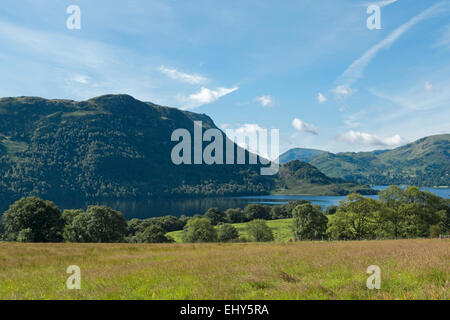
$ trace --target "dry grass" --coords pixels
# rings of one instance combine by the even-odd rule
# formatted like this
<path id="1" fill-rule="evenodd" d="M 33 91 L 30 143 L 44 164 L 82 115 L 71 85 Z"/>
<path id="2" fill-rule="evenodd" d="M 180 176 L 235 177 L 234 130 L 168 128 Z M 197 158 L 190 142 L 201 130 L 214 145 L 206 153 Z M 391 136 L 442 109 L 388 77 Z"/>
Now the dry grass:
<path id="1" fill-rule="evenodd" d="M 0 299 L 7 299 L 449 299 L 450 240 L 400 240 L 396 241 L 327 242 L 316 242 L 277 244 L 205 244 L 191 245 L 174 244 L 166 245 L 96 244 L 30 244 L 0 243 Z M 66 268 L 70 265 L 79 265 L 82 273 L 82 290 L 69 290 L 65 288 Z M 366 270 L 369 265 L 379 265 L 382 271 L 381 290 L 370 291 L 366 287 Z"/>

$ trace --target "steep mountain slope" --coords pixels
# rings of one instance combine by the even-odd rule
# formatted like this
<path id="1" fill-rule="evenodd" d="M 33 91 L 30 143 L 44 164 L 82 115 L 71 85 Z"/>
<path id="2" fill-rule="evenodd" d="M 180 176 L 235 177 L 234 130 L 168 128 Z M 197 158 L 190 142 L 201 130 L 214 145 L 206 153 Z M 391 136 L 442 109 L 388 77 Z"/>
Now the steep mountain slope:
<path id="1" fill-rule="evenodd" d="M 314 149 L 298 148 L 294 148 L 289 150 L 282 154 L 279 158 L 279 163 L 282 164 L 286 163 L 293 160 L 298 160 L 304 162 L 309 162 L 315 157 L 326 152 L 327 151 L 318 150 Z"/>
<path id="2" fill-rule="evenodd" d="M 184 128 L 190 131 L 193 138 L 193 120 L 203 121 L 204 129 L 215 128 L 213 121 L 207 116 L 142 102 L 126 95 L 108 95 L 81 102 L 62 100 L 48 100 L 30 97 L 0 99 L 0 180 L 1 195 L 7 198 L 33 194 L 54 200 L 72 198 L 85 199 L 137 197 L 173 195 L 228 195 L 262 193 L 270 190 L 272 181 L 259 176 L 259 166 L 239 165 L 189 165 L 175 166 L 171 160 L 171 150 L 178 142 L 171 142 L 171 134 L 175 129 Z"/>
<path id="3" fill-rule="evenodd" d="M 377 184 L 383 185 L 394 184 L 403 184 L 423 186 L 450 186 L 450 134 L 444 134 L 427 137 L 401 147 L 391 150 L 386 150 L 370 152 L 352 153 L 341 153 L 337 154 L 325 153 L 317 156 L 309 162 L 315 166 L 328 176 L 350 180 L 360 183 Z"/>

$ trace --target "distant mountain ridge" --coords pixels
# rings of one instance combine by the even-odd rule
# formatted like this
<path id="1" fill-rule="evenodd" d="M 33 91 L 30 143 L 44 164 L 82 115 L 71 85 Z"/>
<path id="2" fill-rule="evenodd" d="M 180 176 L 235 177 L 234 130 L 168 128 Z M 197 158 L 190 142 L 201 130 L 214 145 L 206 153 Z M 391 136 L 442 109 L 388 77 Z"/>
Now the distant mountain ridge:
<path id="1" fill-rule="evenodd" d="M 411 143 L 392 150 L 378 150 L 371 152 L 361 152 L 357 153 L 349 152 L 336 154 L 325 152 L 317 155 L 307 162 L 318 168 L 322 172 L 330 177 L 348 180 L 363 184 L 381 185 L 400 184 L 423 186 L 450 186 L 450 134 L 444 134 L 426 137 Z"/>
<path id="2" fill-rule="evenodd" d="M 290 161 L 294 160 L 298 160 L 304 162 L 310 162 L 312 159 L 321 154 L 326 153 L 326 151 L 313 149 L 303 148 L 293 148 L 282 154 L 279 158 L 279 162 L 280 164 L 284 164 Z"/>

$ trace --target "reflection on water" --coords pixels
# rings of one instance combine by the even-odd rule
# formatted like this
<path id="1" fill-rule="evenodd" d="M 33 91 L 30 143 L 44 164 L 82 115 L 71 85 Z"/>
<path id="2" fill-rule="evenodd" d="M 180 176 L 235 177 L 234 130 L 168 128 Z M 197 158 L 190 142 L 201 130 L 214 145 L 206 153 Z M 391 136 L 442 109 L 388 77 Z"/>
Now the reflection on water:
<path id="1" fill-rule="evenodd" d="M 98 203 L 89 203 L 85 204 L 73 203 L 64 205 L 59 204 L 61 208 L 86 208 L 87 205 L 96 204 L 106 205 L 124 213 L 127 219 L 136 218 L 145 218 L 169 215 L 179 216 L 184 215 L 191 216 L 197 214 L 202 214 L 210 208 L 215 207 L 224 210 L 231 208 L 243 208 L 247 205 L 253 203 L 265 204 L 269 205 L 284 204 L 290 201 L 299 200 L 308 200 L 315 204 L 318 204 L 325 208 L 331 205 L 337 205 L 339 201 L 345 199 L 345 196 L 309 196 L 305 195 L 299 196 L 287 196 L 289 195 L 277 196 L 265 195 L 263 196 L 235 197 L 221 198 L 173 199 L 155 199 L 127 201 L 109 201 Z M 450 198 L 450 189 L 430 188 L 422 188 L 437 195 L 444 198 Z M 380 190 L 387 188 L 382 186 L 373 186 L 373 189 Z M 379 196 L 369 196 L 376 199 Z"/>

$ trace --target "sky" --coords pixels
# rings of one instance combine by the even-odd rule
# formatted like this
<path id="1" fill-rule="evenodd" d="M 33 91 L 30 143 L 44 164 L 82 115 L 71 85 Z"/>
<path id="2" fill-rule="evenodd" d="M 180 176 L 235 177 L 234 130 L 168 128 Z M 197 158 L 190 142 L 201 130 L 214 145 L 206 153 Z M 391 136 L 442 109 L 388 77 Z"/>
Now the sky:
<path id="1" fill-rule="evenodd" d="M 363 1 L 349 0 L 228 0 L 130 0 L 126 1 L 86 0 L 2 0 L 0 11 L 0 97 L 33 96 L 82 100 L 105 94 L 129 94 L 141 100 L 209 115 L 219 127 L 243 130 L 280 129 L 280 152 L 294 147 L 315 148 L 332 152 L 363 151 L 394 148 L 426 136 L 450 132 L 450 1 L 412 0 Z M 80 28 L 68 28 L 68 20 L 73 24 L 73 11 L 66 12 L 72 4 L 80 9 Z M 374 12 L 367 7 L 377 5 L 380 11 L 379 20 L 372 20 Z M 368 21 L 380 21 L 380 28 L 368 28 Z"/>

